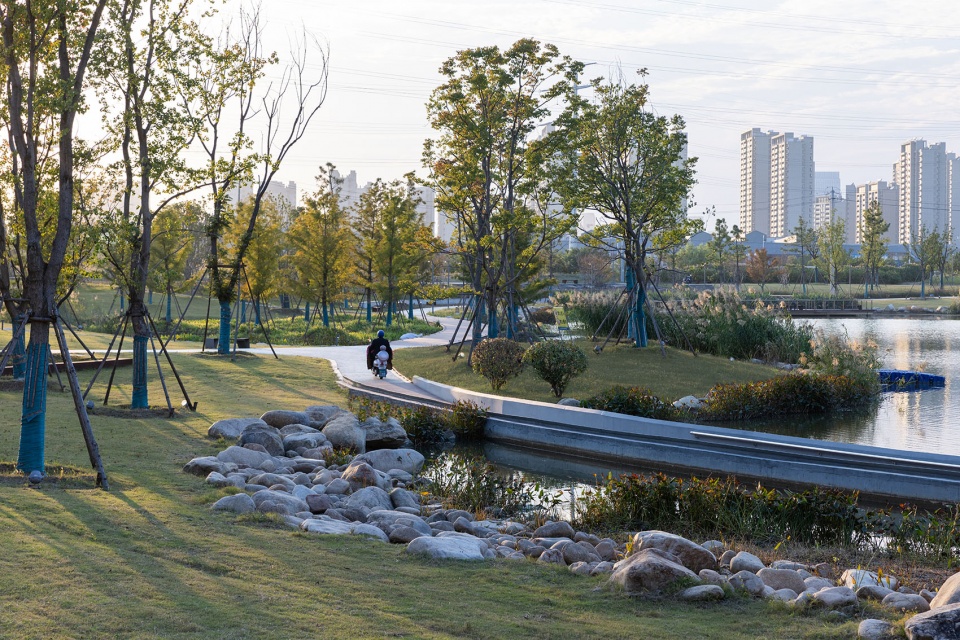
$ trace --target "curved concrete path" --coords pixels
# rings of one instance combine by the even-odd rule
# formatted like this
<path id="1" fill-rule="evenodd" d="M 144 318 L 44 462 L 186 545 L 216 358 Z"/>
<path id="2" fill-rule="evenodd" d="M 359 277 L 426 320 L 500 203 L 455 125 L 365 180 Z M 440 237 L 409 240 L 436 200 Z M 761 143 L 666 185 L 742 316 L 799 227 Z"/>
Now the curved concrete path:
<path id="1" fill-rule="evenodd" d="M 347 385 L 362 389 L 368 388 L 379 393 L 395 393 L 440 403 L 441 399 L 413 385 L 411 381 L 394 370 L 389 371 L 387 377 L 382 380 L 372 374 L 366 367 L 366 345 L 344 346 L 292 347 L 282 346 L 274 347 L 278 356 L 298 356 L 327 359 L 332 365 L 337 376 Z M 436 333 L 408 340 L 396 340 L 391 343 L 394 353 L 394 363 L 402 368 L 402 354 L 396 351 L 408 348 L 448 345 L 460 318 L 437 317 L 428 315 L 427 320 L 441 323 L 443 329 Z M 272 355 L 269 348 L 259 346 L 242 351 L 262 355 Z"/>

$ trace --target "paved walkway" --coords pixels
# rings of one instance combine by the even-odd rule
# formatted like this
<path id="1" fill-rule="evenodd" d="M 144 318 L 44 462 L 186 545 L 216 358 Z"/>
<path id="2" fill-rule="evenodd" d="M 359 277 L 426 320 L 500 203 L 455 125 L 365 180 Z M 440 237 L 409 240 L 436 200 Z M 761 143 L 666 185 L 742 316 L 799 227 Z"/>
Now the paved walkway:
<path id="1" fill-rule="evenodd" d="M 409 396 L 418 396 L 429 400 L 440 401 L 435 397 L 414 386 L 410 380 L 393 370 L 389 371 L 387 377 L 382 380 L 375 376 L 366 367 L 366 344 L 356 346 L 337 346 L 297 347 L 279 346 L 275 347 L 278 356 L 299 356 L 326 359 L 330 361 L 337 375 L 351 385 L 384 391 L 392 391 Z M 439 332 L 408 340 L 396 340 L 391 343 L 394 353 L 394 361 L 402 363 L 402 354 L 397 351 L 408 348 L 448 345 L 460 318 L 426 316 L 428 320 L 439 322 L 444 328 Z M 263 355 L 272 355 L 269 347 L 255 347 L 242 351 Z"/>

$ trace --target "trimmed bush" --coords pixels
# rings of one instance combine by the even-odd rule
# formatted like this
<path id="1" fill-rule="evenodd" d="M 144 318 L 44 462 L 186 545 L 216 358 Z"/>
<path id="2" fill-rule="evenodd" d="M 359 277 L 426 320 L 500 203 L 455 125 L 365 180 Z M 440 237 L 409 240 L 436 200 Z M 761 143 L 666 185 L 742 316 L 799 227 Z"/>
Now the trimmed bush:
<path id="1" fill-rule="evenodd" d="M 640 387 L 626 387 L 617 385 L 610 389 L 580 402 L 582 407 L 626 414 L 635 416 L 667 420 L 678 420 L 679 411 L 671 405 L 663 401 L 647 389 Z"/>
<path id="2" fill-rule="evenodd" d="M 523 345 L 507 338 L 494 338 L 484 340 L 474 348 L 471 360 L 473 370 L 490 381 L 493 390 L 498 390 L 504 387 L 508 379 L 519 375 L 523 369 L 523 356 L 526 350 Z"/>
<path id="3" fill-rule="evenodd" d="M 586 371 L 588 367 L 588 361 L 585 352 L 573 343 L 560 341 L 544 341 L 533 344 L 525 353 L 523 359 L 525 364 L 529 364 L 535 371 L 540 379 L 548 383 L 557 399 L 562 397 L 564 390 L 572 378 Z"/>

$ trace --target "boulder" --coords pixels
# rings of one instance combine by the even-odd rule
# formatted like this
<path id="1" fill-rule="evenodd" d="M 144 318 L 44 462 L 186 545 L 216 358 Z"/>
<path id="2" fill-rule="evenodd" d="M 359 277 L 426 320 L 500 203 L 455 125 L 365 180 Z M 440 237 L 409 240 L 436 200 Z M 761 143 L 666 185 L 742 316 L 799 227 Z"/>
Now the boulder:
<path id="1" fill-rule="evenodd" d="M 725 594 L 721 587 L 713 584 L 699 585 L 688 588 L 679 593 L 677 597 L 679 601 L 692 602 L 697 602 L 721 600 L 724 598 Z"/>
<path id="2" fill-rule="evenodd" d="M 891 592 L 881 600 L 882 606 L 900 612 L 909 612 L 922 613 L 930 610 L 930 606 L 926 599 L 918 594 L 907 594 L 895 592 Z"/>
<path id="3" fill-rule="evenodd" d="M 937 592 L 937 594 L 930 603 L 932 609 L 949 605 L 960 603 L 960 573 L 955 573 L 947 579 Z"/>
<path id="4" fill-rule="evenodd" d="M 385 473 L 394 469 L 401 470 L 415 476 L 422 468 L 424 463 L 424 456 L 412 449 L 380 449 L 357 455 L 353 462 L 359 460 L 365 462 L 375 469 Z"/>
<path id="5" fill-rule="evenodd" d="M 730 563 L 737 554 L 737 552 L 733 550 L 728 549 L 721 554 L 720 561 L 721 566 L 725 566 L 729 568 Z"/>
<path id="6" fill-rule="evenodd" d="M 580 401 L 574 398 L 563 398 L 557 402 L 557 405 L 562 406 L 567 406 L 580 407 Z"/>
<path id="7" fill-rule="evenodd" d="M 894 625 L 889 621 L 877 619 L 867 619 L 860 622 L 857 637 L 862 640 L 891 640 L 897 637 Z"/>
<path id="8" fill-rule="evenodd" d="M 907 621 L 904 626 L 907 636 L 911 640 L 947 640 L 960 638 L 960 603 L 951 603 L 914 616 Z"/>
<path id="9" fill-rule="evenodd" d="M 271 473 L 262 473 L 249 478 L 249 483 L 260 485 L 266 487 L 272 487 L 278 485 L 285 487 L 287 491 L 292 491 L 296 485 L 288 476 Z"/>
<path id="10" fill-rule="evenodd" d="M 795 601 L 798 596 L 798 593 L 790 589 L 784 588 L 786 589 L 779 589 L 774 591 L 770 598 L 771 599 L 779 600 L 785 602 L 791 602 Z"/>
<path id="11" fill-rule="evenodd" d="M 366 434 L 360 427 L 358 418 L 353 413 L 342 412 L 332 419 L 323 427 L 322 432 L 334 448 L 347 449 L 359 453 L 364 453 L 366 444 Z"/>
<path id="12" fill-rule="evenodd" d="M 329 445 L 329 442 L 324 434 L 318 430 L 311 432 L 301 432 L 288 435 L 282 437 L 282 443 L 285 450 L 297 451 L 301 447 L 306 450 L 322 448 Z"/>
<path id="13" fill-rule="evenodd" d="M 238 440 L 246 427 L 252 424 L 263 423 L 259 418 L 231 418 L 218 421 L 212 424 L 208 430 L 208 436 L 215 438 L 223 438 L 229 440 Z"/>
<path id="14" fill-rule="evenodd" d="M 672 556 L 659 550 L 650 548 L 642 550 L 617 564 L 609 580 L 622 586 L 627 593 L 631 594 L 663 591 L 681 580 L 699 581 L 696 574 L 681 564 Z"/>
<path id="15" fill-rule="evenodd" d="M 341 478 L 349 483 L 352 490 L 355 491 L 364 487 L 379 486 L 381 482 L 380 477 L 374 468 L 362 461 L 355 459 L 344 471 Z"/>
<path id="16" fill-rule="evenodd" d="M 213 456 L 207 456 L 203 457 L 198 457 L 191 460 L 182 468 L 184 472 L 206 478 L 212 472 L 223 473 L 223 467 L 220 460 Z"/>
<path id="17" fill-rule="evenodd" d="M 407 545 L 406 553 L 410 554 L 423 555 L 436 559 L 468 560 L 477 561 L 482 560 L 488 557 L 493 557 L 494 553 L 482 540 L 470 535 L 453 532 L 444 532 L 435 537 L 422 536 L 413 540 Z"/>
<path id="18" fill-rule="evenodd" d="M 249 513 L 255 511 L 256 505 L 251 496 L 245 493 L 239 493 L 234 495 L 226 496 L 220 499 L 211 506 L 211 509 L 217 511 L 228 511 L 240 514 Z"/>
<path id="19" fill-rule="evenodd" d="M 319 429 L 322 429 L 331 419 L 344 412 L 340 407 L 333 405 L 315 405 L 305 408 L 304 413 L 309 417 L 308 425 Z"/>
<path id="20" fill-rule="evenodd" d="M 591 575 L 592 568 L 590 564 L 585 562 L 579 561 L 581 562 L 576 562 L 569 565 L 569 570 L 573 573 L 578 575 L 587 576 Z M 502 555 L 505 557 L 510 554 L 506 552 Z M 501 549 L 508 549 L 507 547 L 501 547 Z"/>
<path id="21" fill-rule="evenodd" d="M 239 446 L 231 446 L 226 449 L 218 453 L 216 458 L 222 462 L 227 462 L 236 464 L 241 467 L 250 467 L 257 468 L 272 457 L 267 453 Z"/>
<path id="22" fill-rule="evenodd" d="M 335 504 L 331 498 L 325 495 L 314 494 L 306 496 L 305 500 L 311 512 L 315 514 L 321 514 L 329 509 L 334 508 Z"/>
<path id="23" fill-rule="evenodd" d="M 567 538 L 572 541 L 576 533 L 572 526 L 566 521 L 549 521 L 534 531 L 534 537 L 547 538 Z"/>
<path id="24" fill-rule="evenodd" d="M 415 539 L 429 534 L 424 534 L 417 530 L 409 526 L 404 525 L 400 525 L 391 529 L 389 533 L 389 540 L 391 543 L 402 544 L 407 544 Z"/>
<path id="25" fill-rule="evenodd" d="M 742 571 L 748 571 L 755 574 L 765 567 L 764 563 L 755 555 L 745 551 L 741 551 L 734 556 L 730 561 L 730 570 L 735 573 Z"/>
<path id="26" fill-rule="evenodd" d="M 419 513 L 420 507 L 420 498 L 419 494 L 400 488 L 395 488 L 389 492 L 390 497 L 394 507 L 406 507 L 414 509 Z"/>
<path id="27" fill-rule="evenodd" d="M 382 489 L 375 486 L 371 486 L 356 491 L 345 498 L 341 502 L 342 507 L 366 508 L 370 511 L 381 510 L 392 510 L 393 506 L 389 495 Z"/>
<path id="28" fill-rule="evenodd" d="M 562 552 L 558 549 L 551 548 L 546 550 L 537 558 L 537 562 L 549 564 L 555 564 L 564 565 L 565 563 Z"/>
<path id="29" fill-rule="evenodd" d="M 433 535 L 433 531 L 429 525 L 419 517 L 393 510 L 373 510 L 367 516 L 367 522 L 380 528 L 385 531 L 396 527 L 403 526 L 410 527 L 417 531 L 421 535 Z"/>
<path id="30" fill-rule="evenodd" d="M 376 526 L 364 523 L 355 523 L 351 530 L 351 534 L 363 536 L 375 539 L 388 544 L 390 540 L 386 533 Z"/>
<path id="31" fill-rule="evenodd" d="M 695 410 L 700 409 L 704 402 L 692 394 L 681 398 L 674 402 L 673 406 L 678 409 Z"/>
<path id="32" fill-rule="evenodd" d="M 615 562 L 618 558 L 618 549 L 616 544 L 613 540 L 607 539 L 603 539 L 595 547 L 597 553 L 604 561 Z"/>
<path id="33" fill-rule="evenodd" d="M 855 590 L 861 587 L 871 585 L 882 586 L 896 591 L 898 584 L 897 578 L 890 576 L 884 576 L 881 578 L 876 572 L 859 569 L 850 569 L 843 572 L 841 576 L 841 582 L 845 586 Z"/>
<path id="34" fill-rule="evenodd" d="M 856 605 L 858 601 L 856 594 L 851 588 L 844 586 L 838 586 L 821 589 L 812 595 L 812 601 L 829 609 L 837 609 L 852 605 Z"/>
<path id="35" fill-rule="evenodd" d="M 262 423 L 255 423 L 246 427 L 241 435 L 240 440 L 240 445 L 253 444 L 257 444 L 261 446 L 272 456 L 282 456 L 286 453 L 282 441 L 276 428 Z"/>
<path id="36" fill-rule="evenodd" d="M 722 586 L 727 583 L 727 578 L 716 571 L 708 569 L 704 569 L 697 573 L 699 578 L 704 583 Z"/>
<path id="37" fill-rule="evenodd" d="M 381 421 L 378 417 L 371 417 L 359 424 L 366 434 L 366 447 L 367 451 L 383 449 L 398 449 L 404 447 L 407 440 L 407 433 L 395 418 L 389 418 L 385 421 Z"/>
<path id="38" fill-rule="evenodd" d="M 836 586 L 836 581 L 825 578 L 814 577 L 804 578 L 804 583 L 806 586 L 806 590 L 818 591 L 822 589 Z"/>
<path id="39" fill-rule="evenodd" d="M 344 522 L 323 516 L 316 518 L 304 520 L 300 525 L 300 529 L 307 532 L 322 534 L 343 535 L 352 533 L 353 523 Z"/>
<path id="40" fill-rule="evenodd" d="M 282 410 L 272 410 L 265 413 L 260 417 L 262 421 L 278 430 L 288 425 L 295 424 L 301 424 L 309 426 L 310 418 L 305 412 L 301 412 Z"/>
<path id="41" fill-rule="evenodd" d="M 722 555 L 726 547 L 726 546 L 722 541 L 714 540 L 709 540 L 702 543 L 701 546 L 708 550 L 716 556 Z"/>
<path id="42" fill-rule="evenodd" d="M 281 512 L 292 515 L 302 511 L 309 511 L 309 507 L 305 501 L 290 494 L 284 492 L 267 489 L 253 493 L 252 498 L 256 506 L 258 511 L 274 511 Z M 268 509 L 264 506 L 269 502 L 280 509 Z"/>
<path id="43" fill-rule="evenodd" d="M 870 600 L 881 601 L 888 595 L 896 592 L 878 585 L 867 585 L 856 590 L 857 595 L 859 600 Z"/>
<path id="44" fill-rule="evenodd" d="M 799 593 L 805 590 L 806 586 L 803 579 L 797 571 L 789 569 L 783 569 L 763 568 L 757 572 L 757 576 L 767 585 L 775 590 L 784 589 L 789 589 Z"/>
<path id="45" fill-rule="evenodd" d="M 215 471 L 213 471 L 206 477 L 205 482 L 215 487 L 219 487 L 234 486 L 233 482 L 220 473 Z"/>
<path id="46" fill-rule="evenodd" d="M 326 488 L 325 493 L 335 495 L 348 493 L 351 490 L 348 482 L 338 477 L 328 482 L 325 486 Z"/>
<path id="47" fill-rule="evenodd" d="M 746 570 L 742 570 L 728 577 L 728 584 L 735 590 L 745 591 L 750 594 L 758 597 L 763 595 L 766 586 L 760 578 L 753 572 Z"/>
<path id="48" fill-rule="evenodd" d="M 716 558 L 712 553 L 700 545 L 696 543 L 677 535 L 661 531 L 652 530 L 637 533 L 634 537 L 634 550 L 653 549 L 658 549 L 672 554 L 678 558 L 682 565 L 696 573 L 704 569 L 718 569 L 718 564 Z"/>
<path id="49" fill-rule="evenodd" d="M 569 565 L 579 562 L 591 563 L 592 562 L 600 562 L 601 558 L 593 551 L 585 547 L 578 543 L 572 542 L 561 542 L 553 547 L 561 552 L 564 562 Z"/>

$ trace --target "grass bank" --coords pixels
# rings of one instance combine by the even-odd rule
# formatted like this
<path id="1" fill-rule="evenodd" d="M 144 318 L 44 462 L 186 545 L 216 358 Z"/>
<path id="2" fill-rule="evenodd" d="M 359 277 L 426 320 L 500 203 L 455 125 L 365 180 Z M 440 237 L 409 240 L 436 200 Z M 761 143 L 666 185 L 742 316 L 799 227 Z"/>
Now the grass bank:
<path id="1" fill-rule="evenodd" d="M 69 395 L 50 390 L 46 455 L 53 478 L 33 490 L 8 469 L 17 452 L 20 393 L 5 382 L 0 389 L 0 529 L 0 636 L 23 638 L 108 637 L 167 638 L 275 638 L 324 636 L 334 638 L 620 638 L 847 638 L 855 636 L 856 622 L 836 623 L 814 613 L 799 614 L 771 604 L 739 599 L 706 606 L 680 606 L 668 601 L 643 601 L 596 589 L 604 580 L 576 576 L 556 566 L 501 561 L 478 563 L 439 562 L 407 557 L 401 547 L 348 538 L 302 535 L 265 518 L 245 518 L 210 512 L 209 505 L 223 494 L 179 470 L 190 457 L 212 454 L 225 445 L 205 438 L 208 425 L 219 418 L 256 415 L 268 409 L 346 402 L 326 361 L 241 355 L 235 363 L 212 355 L 176 354 L 176 360 L 199 411 L 166 419 L 122 418 L 93 414 L 92 420 L 112 486 L 109 493 L 95 488 Z M 151 398 L 162 398 L 155 382 Z"/>
<path id="2" fill-rule="evenodd" d="M 577 344 L 588 353 L 588 370 L 572 380 L 564 392 L 564 396 L 582 399 L 606 390 L 615 385 L 646 387 L 663 400 L 672 401 L 687 395 L 703 396 L 714 386 L 721 383 L 750 382 L 767 379 L 777 375 L 778 370 L 772 367 L 701 354 L 695 357 L 691 353 L 667 347 L 665 358 L 657 346 L 639 349 L 627 344 L 609 344 L 600 355 L 594 352 L 595 343 L 578 339 Z M 416 375 L 473 391 L 491 393 L 490 383 L 470 369 L 464 357 L 453 360 L 454 347 L 449 353 L 445 347 L 405 350 L 398 354 L 395 365 L 400 372 L 409 377 Z M 521 375 L 510 380 L 497 395 L 549 402 L 556 401 L 547 383 L 539 379 L 530 367 L 526 367 Z"/>

